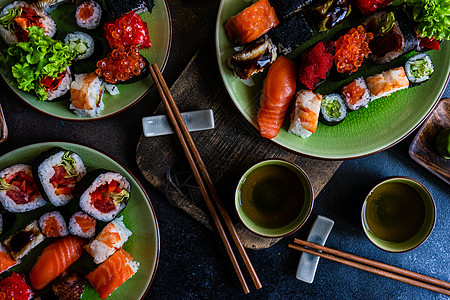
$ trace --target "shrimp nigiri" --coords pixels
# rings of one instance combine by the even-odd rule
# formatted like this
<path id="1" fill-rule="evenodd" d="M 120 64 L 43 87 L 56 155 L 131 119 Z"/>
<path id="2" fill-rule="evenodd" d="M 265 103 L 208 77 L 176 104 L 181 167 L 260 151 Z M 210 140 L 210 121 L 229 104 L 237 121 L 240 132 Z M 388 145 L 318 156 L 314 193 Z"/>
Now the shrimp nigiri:
<path id="1" fill-rule="evenodd" d="M 33 267 L 29 274 L 32 287 L 38 290 L 43 288 L 62 273 L 62 272 L 79 258 L 83 252 L 83 247 L 87 241 L 80 237 L 69 235 L 52 243 L 45 248 L 36 263 Z"/>
<path id="2" fill-rule="evenodd" d="M 270 139 L 275 137 L 278 133 L 280 129 L 288 107 L 296 89 L 296 64 L 292 61 L 285 57 L 281 56 L 270 66 L 264 85 L 261 106 L 257 115 L 257 120 L 260 128 L 260 132 L 262 136 Z"/>

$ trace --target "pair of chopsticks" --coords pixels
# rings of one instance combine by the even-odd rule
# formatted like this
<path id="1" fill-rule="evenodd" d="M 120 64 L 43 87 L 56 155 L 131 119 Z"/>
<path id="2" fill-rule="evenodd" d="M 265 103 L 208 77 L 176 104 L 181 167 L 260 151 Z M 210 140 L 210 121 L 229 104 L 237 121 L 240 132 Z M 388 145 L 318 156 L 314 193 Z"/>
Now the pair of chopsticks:
<path id="1" fill-rule="evenodd" d="M 182 145 L 183 150 L 188 160 L 190 166 L 215 225 L 221 239 L 225 247 L 245 294 L 249 293 L 249 289 L 239 265 L 234 254 L 222 224 L 222 221 L 217 213 L 216 208 L 217 208 L 240 254 L 257 290 L 262 287 L 261 283 L 239 238 L 232 222 L 220 199 L 207 170 L 193 141 L 179 111 L 167 85 L 156 63 L 150 66 L 150 72 L 165 106 L 166 110 L 175 132 Z"/>
<path id="2" fill-rule="evenodd" d="M 298 239 L 293 240 L 297 244 L 289 244 L 288 247 L 297 250 L 324 258 L 366 271 L 389 278 L 393 279 L 419 287 L 450 296 L 450 283 L 448 282 L 403 269 L 393 266 L 361 257 L 323 246 Z"/>

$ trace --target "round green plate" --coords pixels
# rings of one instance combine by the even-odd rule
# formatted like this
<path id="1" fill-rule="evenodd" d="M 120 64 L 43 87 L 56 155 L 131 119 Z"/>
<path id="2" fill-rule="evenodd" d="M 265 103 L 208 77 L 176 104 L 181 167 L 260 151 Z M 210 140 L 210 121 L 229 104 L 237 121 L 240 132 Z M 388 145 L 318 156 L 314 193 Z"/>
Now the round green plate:
<path id="1" fill-rule="evenodd" d="M 449 76 L 450 66 L 450 41 L 443 41 L 440 52 L 433 50 L 428 52 L 435 67 L 435 72 L 429 81 L 421 85 L 397 92 L 386 98 L 380 98 L 370 103 L 367 107 L 354 112 L 350 112 L 342 123 L 336 126 L 327 126 L 319 122 L 316 133 L 306 139 L 287 133 L 290 117 L 286 116 L 285 121 L 278 135 L 272 140 L 279 145 L 297 153 L 312 157 L 327 159 L 349 159 L 369 155 L 385 149 L 395 144 L 412 132 L 429 114 L 437 102 Z M 219 9 L 216 24 L 215 37 L 216 53 L 221 76 L 225 86 L 234 104 L 241 113 L 255 128 L 259 128 L 256 120 L 260 97 L 266 72 L 254 76 L 254 85 L 250 86 L 233 76 L 232 72 L 227 66 L 227 61 L 235 52 L 233 43 L 227 37 L 223 26 L 227 19 L 243 10 L 250 5 L 249 1 L 239 0 L 222 0 Z M 341 87 L 359 76 L 366 77 L 404 64 L 410 54 L 381 66 L 366 62 L 360 70 L 348 78 L 341 80 L 328 79 L 315 91 L 322 94 L 338 92 Z M 323 39 L 336 40 L 345 30 L 360 23 L 362 19 L 358 19 L 358 15 L 354 11 L 348 20 L 325 33 L 315 32 L 314 37 L 287 56 L 295 60 L 299 53 L 308 47 Z"/>
<path id="2" fill-rule="evenodd" d="M 127 206 L 121 214 L 125 225 L 133 234 L 125 244 L 123 248 L 132 255 L 135 261 L 139 262 L 139 269 L 136 274 L 113 292 L 108 299 L 139 299 L 144 297 L 154 277 L 158 263 L 160 248 L 159 228 L 154 210 L 149 198 L 142 186 L 128 170 L 109 156 L 91 148 L 77 144 L 62 142 L 45 142 L 23 147 L 8 153 L 0 157 L 0 170 L 18 163 L 31 163 L 40 153 L 53 147 L 59 147 L 73 151 L 80 155 L 89 171 L 101 168 L 118 172 L 125 176 L 131 185 L 131 196 Z M 37 220 L 44 212 L 56 210 L 53 205 L 48 204 L 43 207 L 30 212 L 18 214 L 12 229 L 2 235 L 2 238 L 7 237 L 23 228 L 33 220 Z M 13 271 L 28 274 L 38 257 L 46 246 L 54 239 L 47 238 L 22 259 L 22 263 L 1 275 L 8 275 Z M 69 269 L 80 269 L 85 273 L 96 268 L 91 256 L 85 252 Z M 82 299 L 100 299 L 91 285 L 87 281 Z M 75 199 L 65 206 L 70 211 L 76 210 Z M 100 229 L 98 223 L 97 233 Z M 48 286 L 43 292 L 49 289 Z"/>
<path id="3" fill-rule="evenodd" d="M 105 92 L 103 99 L 105 107 L 100 116 L 96 118 L 82 117 L 76 115 L 69 109 L 70 101 L 68 99 L 57 102 L 43 102 L 37 101 L 35 95 L 20 90 L 15 86 L 11 84 L 11 74 L 2 66 L 0 69 L 1 76 L 12 90 L 22 100 L 34 108 L 44 113 L 61 119 L 79 121 L 83 121 L 100 119 L 112 116 L 125 110 L 135 104 L 144 97 L 149 90 L 153 82 L 150 76 L 133 84 L 121 84 L 117 85 L 120 93 L 112 97 L 109 93 Z M 157 63 L 160 68 L 164 68 L 168 58 L 170 49 L 172 34 L 172 27 L 170 14 L 168 4 L 166 0 L 156 0 L 152 13 L 144 12 L 139 15 L 143 21 L 147 23 L 152 46 L 148 49 L 141 49 L 140 52 L 150 63 Z M 84 29 L 77 26 L 74 16 L 76 8 L 74 4 L 69 3 L 65 3 L 54 9 L 50 14 L 55 21 L 58 29 L 55 38 L 63 40 L 67 32 L 82 31 L 91 35 L 101 43 L 103 47 L 103 58 L 109 52 L 109 48 L 103 36 L 102 24 L 97 28 L 93 30 Z M 74 73 L 82 73 L 94 71 L 97 60 L 88 60 L 74 63 Z M 2 8 L 11 2 L 11 0 L 0 0 L 0 7 Z M 1 39 L 0 44 L 0 49 L 5 49 L 6 45 Z M 102 16 L 102 20 L 109 19 L 109 15 Z"/>

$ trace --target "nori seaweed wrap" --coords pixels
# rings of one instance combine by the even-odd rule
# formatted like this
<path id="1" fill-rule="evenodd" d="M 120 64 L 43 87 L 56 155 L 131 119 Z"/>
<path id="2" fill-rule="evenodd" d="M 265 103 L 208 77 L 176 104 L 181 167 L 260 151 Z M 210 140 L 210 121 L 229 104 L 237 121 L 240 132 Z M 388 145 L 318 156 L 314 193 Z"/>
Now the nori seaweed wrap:
<path id="1" fill-rule="evenodd" d="M 324 95 L 321 102 L 320 112 L 319 119 L 322 123 L 329 126 L 333 126 L 338 124 L 342 122 L 345 118 L 347 114 L 347 110 L 345 102 L 339 94 L 333 93 L 334 94 Z"/>

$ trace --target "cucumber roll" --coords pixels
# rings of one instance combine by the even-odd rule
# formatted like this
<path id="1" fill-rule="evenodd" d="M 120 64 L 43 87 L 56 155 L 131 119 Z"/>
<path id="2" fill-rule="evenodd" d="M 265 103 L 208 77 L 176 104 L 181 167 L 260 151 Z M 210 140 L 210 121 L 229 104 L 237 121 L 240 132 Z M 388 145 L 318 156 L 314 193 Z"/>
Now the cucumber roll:
<path id="1" fill-rule="evenodd" d="M 418 53 L 408 59 L 405 65 L 405 69 L 406 75 L 409 81 L 413 84 L 419 84 L 426 81 L 430 78 L 434 71 L 434 67 L 432 63 L 431 58 L 425 53 Z"/>
<path id="2" fill-rule="evenodd" d="M 100 169 L 88 173 L 75 188 L 74 193 L 79 199 L 80 203 L 79 203 L 82 210 L 98 220 L 108 222 L 114 219 L 126 206 L 130 196 L 131 186 L 124 176 L 118 173 L 106 170 Z"/>
<path id="3" fill-rule="evenodd" d="M 37 185 L 41 193 L 47 201 L 51 202 L 54 206 L 63 206 L 73 199 L 73 195 L 72 192 L 76 184 L 86 173 L 86 169 L 80 156 L 70 150 L 66 150 L 58 147 L 54 147 L 44 152 L 35 160 L 33 170 L 35 178 L 37 178 Z"/>
<path id="4" fill-rule="evenodd" d="M 94 52 L 94 39 L 88 34 L 81 32 L 77 31 L 72 33 L 68 33 L 63 41 L 69 46 L 69 49 L 73 51 L 76 55 L 75 60 L 81 60 L 90 57 Z"/>
<path id="5" fill-rule="evenodd" d="M 338 124 L 342 122 L 345 118 L 347 114 L 347 111 L 345 103 L 341 96 L 339 94 L 333 93 L 334 94 L 325 95 L 323 96 L 320 109 L 320 113 L 319 120 L 326 125 L 333 126 Z"/>

